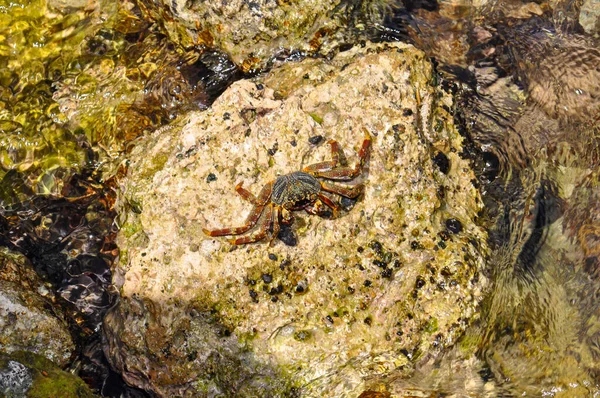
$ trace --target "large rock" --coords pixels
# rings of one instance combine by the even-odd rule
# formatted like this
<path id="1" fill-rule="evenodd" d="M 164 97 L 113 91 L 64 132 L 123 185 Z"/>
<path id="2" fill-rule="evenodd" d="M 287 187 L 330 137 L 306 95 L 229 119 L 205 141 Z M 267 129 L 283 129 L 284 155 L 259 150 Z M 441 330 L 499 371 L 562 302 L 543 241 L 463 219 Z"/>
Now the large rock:
<path id="1" fill-rule="evenodd" d="M 61 311 L 52 304 L 51 298 L 52 294 L 35 273 L 26 259 L 21 255 L 11 253 L 3 248 L 0 252 L 0 350 L 7 353 L 18 351 L 27 351 L 42 355 L 59 365 L 63 366 L 67 364 L 75 347 L 71 338 L 66 322 L 61 315 Z"/>
<path id="2" fill-rule="evenodd" d="M 418 361 L 432 357 L 457 340 L 474 317 L 488 281 L 481 272 L 486 248 L 486 233 L 474 222 L 482 205 L 468 161 L 461 158 L 463 140 L 456 130 L 450 112 L 452 98 L 437 86 L 435 73 L 422 53 L 404 44 L 371 44 L 341 53 L 330 61 L 311 59 L 283 66 L 257 81 L 240 81 L 232 85 L 207 111 L 193 113 L 179 123 L 150 135 L 131 152 L 128 176 L 122 181 L 118 203 L 122 227 L 118 239 L 122 253 L 115 281 L 121 288 L 121 302 L 106 317 L 107 356 L 128 382 L 162 396 L 176 395 L 195 396 L 274 396 L 357 397 L 362 390 L 375 389 L 372 381 L 393 371 L 407 375 Z M 352 183 L 364 183 L 364 193 L 359 202 L 341 201 L 348 209 L 334 220 L 299 212 L 291 229 L 286 229 L 282 240 L 234 247 L 223 238 L 210 238 L 201 230 L 242 225 L 252 206 L 235 193 L 234 188 L 240 182 L 256 195 L 267 182 L 315 162 L 332 159 L 327 140 L 337 139 L 352 165 L 367 131 L 373 136 L 371 155 L 364 173 Z"/>
<path id="3" fill-rule="evenodd" d="M 139 6 L 151 20 L 157 21 L 166 35 L 173 41 L 187 48 L 195 46 L 215 47 L 228 53 L 234 62 L 246 71 L 266 66 L 267 62 L 277 57 L 299 51 L 327 53 L 341 44 L 351 42 L 365 27 L 358 18 L 369 18 L 376 22 L 381 22 L 383 11 L 389 5 L 390 1 L 373 1 L 341 2 L 337 0 L 314 1 L 309 0 L 273 1 L 262 0 L 254 1 L 234 0 L 222 1 L 138 0 Z"/>

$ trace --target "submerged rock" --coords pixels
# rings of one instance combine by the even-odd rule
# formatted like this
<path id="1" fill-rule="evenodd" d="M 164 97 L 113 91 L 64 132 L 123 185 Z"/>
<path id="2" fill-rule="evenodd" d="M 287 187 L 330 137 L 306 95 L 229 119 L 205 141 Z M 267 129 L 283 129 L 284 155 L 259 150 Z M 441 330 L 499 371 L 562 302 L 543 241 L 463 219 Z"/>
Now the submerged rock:
<path id="1" fill-rule="evenodd" d="M 436 85 L 436 75 L 423 53 L 403 44 L 370 44 L 341 53 L 331 60 L 312 59 L 286 64 L 255 81 L 237 81 L 205 112 L 193 112 L 177 124 L 148 136 L 131 152 L 128 175 L 121 183 L 119 197 L 121 258 L 114 281 L 121 289 L 121 302 L 106 316 L 107 357 L 129 383 L 162 396 L 285 396 L 354 397 L 365 391 L 382 391 L 377 377 L 408 375 L 421 360 L 430 359 L 457 340 L 474 317 L 488 281 L 482 272 L 487 251 L 485 232 L 475 222 L 482 205 L 468 161 L 461 157 L 463 141 L 452 122 L 452 97 Z M 355 164 L 366 131 L 373 137 L 371 154 L 363 173 L 349 184 L 364 183 L 364 193 L 356 203 L 333 196 L 345 210 L 335 219 L 297 212 L 295 222 L 282 231 L 281 240 L 234 247 L 226 239 L 207 237 L 201 230 L 242 225 L 252 206 L 234 192 L 238 182 L 254 194 L 276 177 L 333 157 L 326 140 L 337 139 L 350 166 Z"/>
<path id="2" fill-rule="evenodd" d="M 160 24 L 163 28 L 163 32 L 173 41 L 186 48 L 197 47 L 213 47 L 228 53 L 234 62 L 246 71 L 263 67 L 271 60 L 298 52 L 306 52 L 326 54 L 341 44 L 355 42 L 358 33 L 365 28 L 363 19 L 372 19 L 373 23 L 382 21 L 384 11 L 389 5 L 389 1 L 364 1 L 354 2 L 299 0 L 280 2 L 260 0 L 251 2 L 240 0 L 205 2 L 138 0 L 138 4 L 148 18 Z"/>
<path id="3" fill-rule="evenodd" d="M 11 253 L 4 249 L 0 254 L 0 350 L 6 353 L 18 351 L 28 351 L 45 356 L 60 366 L 67 364 L 75 347 L 65 321 L 63 320 L 59 309 L 52 305 L 50 298 L 52 294 L 46 287 L 33 270 L 31 266 L 23 256 Z"/>

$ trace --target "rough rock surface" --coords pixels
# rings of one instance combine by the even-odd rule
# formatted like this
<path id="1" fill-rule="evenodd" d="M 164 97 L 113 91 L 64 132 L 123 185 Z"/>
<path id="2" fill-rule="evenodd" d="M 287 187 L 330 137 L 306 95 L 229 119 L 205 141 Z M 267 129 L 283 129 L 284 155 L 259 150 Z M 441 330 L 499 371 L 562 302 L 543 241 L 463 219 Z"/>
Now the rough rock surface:
<path id="1" fill-rule="evenodd" d="M 95 396 L 84 382 L 79 378 L 68 372 L 62 370 L 45 357 L 30 352 L 20 351 L 8 355 L 0 352 L 0 396 L 10 398 L 18 398 L 22 397 L 35 398 L 91 398 Z"/>
<path id="2" fill-rule="evenodd" d="M 382 18 L 381 11 L 386 8 L 387 1 L 341 2 L 337 0 L 316 1 L 312 0 L 296 0 L 281 2 L 262 0 L 249 2 L 242 0 L 214 1 L 190 1 L 138 0 L 138 3 L 151 20 L 158 21 L 163 28 L 163 32 L 173 41 L 185 47 L 200 46 L 215 47 L 228 53 L 234 62 L 247 71 L 254 68 L 265 66 L 266 62 L 276 56 L 288 54 L 294 51 L 303 51 L 327 53 L 336 46 L 348 41 L 360 29 L 349 29 L 349 26 L 357 25 L 359 21 L 352 20 L 364 14 L 378 21 Z"/>
<path id="3" fill-rule="evenodd" d="M 45 356 L 60 366 L 65 365 L 69 360 L 72 352 L 75 348 L 66 324 L 60 317 L 60 312 L 52 304 L 49 298 L 51 294 L 23 256 L 11 253 L 3 248 L 0 252 L 0 350 L 9 353 L 16 351 L 28 351 Z"/>
<path id="4" fill-rule="evenodd" d="M 205 112 L 192 113 L 177 125 L 158 131 L 139 143 L 131 154 L 128 175 L 122 182 L 119 197 L 121 258 L 114 282 L 121 287 L 121 302 L 106 317 L 107 356 L 128 382 L 163 396 L 178 394 L 186 396 L 275 396 L 356 397 L 363 391 L 381 389 L 375 380 L 393 371 L 408 375 L 420 360 L 431 358 L 458 339 L 474 316 L 488 280 L 482 273 L 486 235 L 474 220 L 482 205 L 468 161 L 461 158 L 463 140 L 452 123 L 452 98 L 439 87 L 431 66 L 422 53 L 404 44 L 370 44 L 341 53 L 329 61 L 312 59 L 286 64 L 256 81 L 237 81 Z M 364 183 L 364 194 L 357 203 L 341 202 L 349 208 L 336 220 L 298 212 L 292 228 L 284 233 L 286 243 L 297 243 L 291 247 L 279 239 L 234 248 L 226 239 L 207 237 L 201 230 L 242 225 L 252 206 L 233 191 L 237 182 L 256 194 L 268 181 L 312 163 L 332 159 L 327 140 L 336 139 L 344 149 L 349 164 L 353 165 L 367 130 L 373 138 L 371 155 L 363 174 L 351 183 Z"/>
<path id="5" fill-rule="evenodd" d="M 594 35 L 597 37 L 600 35 L 600 1 L 596 0 L 585 0 L 581 6 L 579 18 L 579 22 L 587 34 Z"/>

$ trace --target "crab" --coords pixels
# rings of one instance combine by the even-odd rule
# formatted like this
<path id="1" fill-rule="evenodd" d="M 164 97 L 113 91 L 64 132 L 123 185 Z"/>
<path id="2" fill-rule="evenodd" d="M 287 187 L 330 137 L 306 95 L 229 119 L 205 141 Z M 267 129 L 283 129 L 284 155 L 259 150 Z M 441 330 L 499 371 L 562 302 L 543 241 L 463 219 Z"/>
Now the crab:
<path id="1" fill-rule="evenodd" d="M 256 232 L 230 240 L 232 244 L 239 245 L 257 242 L 265 239 L 269 234 L 271 243 L 278 236 L 280 229 L 280 224 L 291 224 L 294 220 L 293 211 L 305 210 L 309 214 L 321 216 L 328 207 L 332 214 L 332 218 L 337 218 L 341 207 L 323 192 L 336 194 L 346 198 L 357 199 L 363 190 L 363 184 L 351 185 L 342 185 L 331 181 L 351 181 L 361 174 L 368 156 L 372 139 L 367 131 L 359 153 L 359 159 L 354 167 L 347 166 L 343 152 L 336 140 L 329 140 L 332 160 L 312 164 L 305 167 L 300 171 L 295 171 L 278 177 L 265 185 L 257 197 L 243 187 L 241 182 L 236 185 L 235 190 L 244 199 L 254 205 L 243 226 L 218 229 L 214 230 L 202 229 L 205 234 L 212 237 L 241 235 L 246 233 L 254 228 Z"/>

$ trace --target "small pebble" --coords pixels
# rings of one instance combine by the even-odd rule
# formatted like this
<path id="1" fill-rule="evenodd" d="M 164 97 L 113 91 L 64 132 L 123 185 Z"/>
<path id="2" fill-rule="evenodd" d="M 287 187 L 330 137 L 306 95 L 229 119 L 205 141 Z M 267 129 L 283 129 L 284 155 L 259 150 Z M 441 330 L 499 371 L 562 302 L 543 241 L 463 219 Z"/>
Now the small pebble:
<path id="1" fill-rule="evenodd" d="M 452 218 L 446 220 L 446 227 L 448 231 L 454 234 L 459 234 L 462 230 L 462 224 L 459 220 Z"/>
<path id="2" fill-rule="evenodd" d="M 309 143 L 313 145 L 317 145 L 323 140 L 323 136 L 319 135 L 315 135 L 317 136 L 312 136 L 308 138 Z"/>

